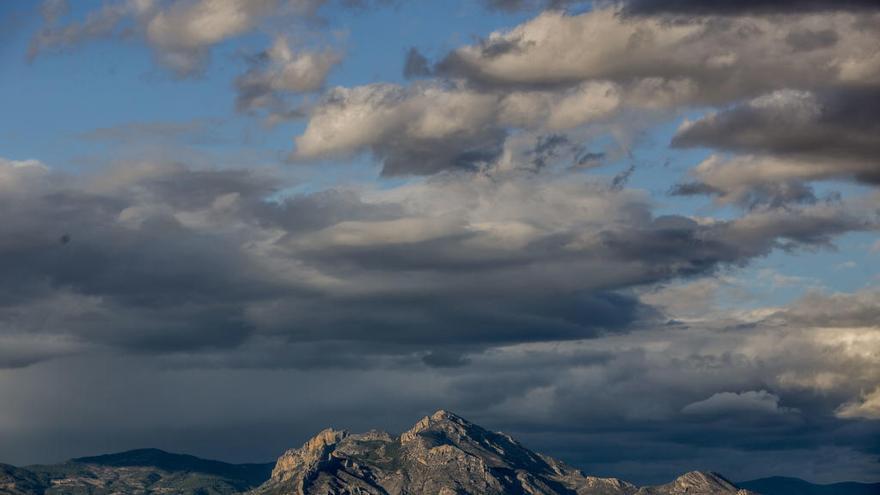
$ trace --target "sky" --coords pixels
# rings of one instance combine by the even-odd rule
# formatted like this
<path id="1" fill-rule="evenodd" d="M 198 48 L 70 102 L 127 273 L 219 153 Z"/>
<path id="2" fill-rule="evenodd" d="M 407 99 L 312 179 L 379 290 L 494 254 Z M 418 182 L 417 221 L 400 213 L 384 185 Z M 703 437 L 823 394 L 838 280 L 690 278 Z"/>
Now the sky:
<path id="1" fill-rule="evenodd" d="M 780 474 L 817 482 L 880 481 L 880 58 L 880 9 L 875 1 L 310 0 L 50 0 L 0 2 L 0 239 L 0 461 L 21 465 L 149 446 L 235 462 L 267 462 L 326 427 L 399 432 L 436 409 L 448 409 L 593 474 L 655 484 L 692 469 L 719 471 L 735 481 Z"/>

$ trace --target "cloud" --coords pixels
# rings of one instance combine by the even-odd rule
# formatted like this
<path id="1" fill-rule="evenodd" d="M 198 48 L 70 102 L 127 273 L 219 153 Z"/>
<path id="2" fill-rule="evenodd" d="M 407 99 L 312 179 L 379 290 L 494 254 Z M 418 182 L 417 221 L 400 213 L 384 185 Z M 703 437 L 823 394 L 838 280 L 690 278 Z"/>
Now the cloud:
<path id="1" fill-rule="evenodd" d="M 593 472 L 656 483 L 674 471 L 711 468 L 739 478 L 784 474 L 827 480 L 871 477 L 876 470 L 877 424 L 875 406 L 879 380 L 876 290 L 843 294 L 814 292 L 782 306 L 728 309 L 717 300 L 747 300 L 726 275 L 774 252 L 830 248 L 845 233 L 879 229 L 875 196 L 820 196 L 809 182 L 838 178 L 876 185 L 875 89 L 880 79 L 875 12 L 814 5 L 796 14 L 773 15 L 756 1 L 736 13 L 718 3 L 671 2 L 661 15 L 625 15 L 659 3 L 631 2 L 575 15 L 554 10 L 456 50 L 434 63 L 415 49 L 403 61 L 408 83 L 329 88 L 314 104 L 292 107 L 288 98 L 322 90 L 342 51 L 300 45 L 300 38 L 277 38 L 237 80 L 239 111 L 309 118 L 290 159 L 298 163 L 368 154 L 395 180 L 318 190 L 284 179 L 291 172 L 242 167 L 195 167 L 176 160 L 120 163 L 92 173 L 71 174 L 32 160 L 0 161 L 0 329 L 0 393 L 9 405 L 0 412 L 0 457 L 43 462 L 48 451 L 71 456 L 149 444 L 240 460 L 267 460 L 324 426 L 401 429 L 431 409 L 450 408 Z M 67 22 L 62 3 L 45 4 L 45 29 L 33 41 L 37 53 L 104 37 L 144 39 L 162 63 L 181 76 L 202 71 L 214 46 L 257 29 L 270 16 L 307 16 L 322 3 L 187 1 L 111 3 L 80 21 Z M 628 144 L 646 126 L 682 111 L 717 104 L 713 112 L 679 128 L 674 146 L 713 148 L 676 192 L 714 195 L 720 203 L 742 205 L 715 217 L 662 213 L 647 191 L 635 190 L 642 164 Z M 211 139 L 202 122 L 147 122 L 92 131 L 86 138 L 104 141 Z M 491 6 L 508 12 L 544 8 L 579 9 L 581 2 L 493 1 Z M 99 406 L 114 396 L 113 411 Z"/>
<path id="2" fill-rule="evenodd" d="M 781 473 L 815 480 L 870 479 L 876 465 L 877 421 L 854 421 L 834 416 L 840 405 L 861 400 L 863 390 L 873 390 L 880 379 L 876 356 L 880 344 L 871 331 L 854 332 L 840 339 L 840 331 L 734 312 L 690 319 L 687 324 L 661 322 L 625 334 L 609 333 L 586 340 L 517 343 L 463 355 L 445 347 L 394 361 L 365 345 L 353 346 L 344 342 L 306 343 L 296 354 L 283 339 L 258 344 L 252 340 L 232 353 L 220 348 L 155 356 L 107 353 L 73 354 L 61 360 L 46 361 L 0 373 L 0 391 L 10 402 L 0 416 L 0 430 L 6 440 L 0 448 L 4 460 L 41 460 L 51 445 L 59 457 L 145 444 L 245 461 L 268 460 L 327 425 L 361 431 L 374 426 L 402 432 L 422 411 L 445 405 L 488 427 L 509 432 L 533 448 L 561 458 L 590 472 L 654 482 L 690 466 L 723 471 L 740 479 Z M 94 404 L 107 395 L 117 398 L 113 413 Z M 713 408 L 685 415 L 682 409 L 708 400 Z M 301 394 L 278 394 L 292 383 L 311 386 Z M 356 405 L 363 413 L 355 418 L 345 412 Z M 155 408 L 156 401 L 175 404 L 175 408 Z M 272 353 L 277 367 L 263 367 Z M 58 437 L 77 439 L 58 447 Z M 295 367 L 278 365 L 295 356 Z M 252 405 L 259 403 L 261 413 L 255 420 Z M 66 408 L 50 407 L 62 397 Z M 770 462 L 782 458 L 798 462 Z"/>
<path id="3" fill-rule="evenodd" d="M 878 388 L 862 396 L 860 400 L 846 403 L 840 406 L 835 412 L 838 417 L 848 419 L 854 419 L 859 418 L 873 420 L 880 419 L 880 386 Z"/>
<path id="4" fill-rule="evenodd" d="M 158 61 L 179 76 L 192 76 L 202 72 L 208 63 L 211 48 L 224 41 L 244 34 L 256 28 L 263 20 L 273 15 L 308 16 L 323 3 L 319 0 L 255 0 L 242 3 L 234 0 L 177 0 L 166 2 L 155 0 L 123 0 L 107 3 L 101 9 L 88 13 L 85 19 L 64 24 L 60 22 L 66 9 L 60 8 L 61 2 L 50 0 L 44 11 L 44 26 L 32 40 L 29 53 L 32 58 L 45 51 L 63 49 L 89 41 L 104 38 L 142 37 L 153 49 Z"/>
<path id="5" fill-rule="evenodd" d="M 650 121 L 651 114 L 670 108 L 688 89 L 676 84 L 650 80 L 624 85 L 606 82 L 589 82 L 559 91 L 542 90 L 484 91 L 437 80 L 431 80 L 404 86 L 389 84 L 374 84 L 350 88 L 338 87 L 331 89 L 310 112 L 307 128 L 295 139 L 296 149 L 290 157 L 294 160 L 310 160 L 369 151 L 383 164 L 383 175 L 428 175 L 447 170 L 480 170 L 509 159 L 503 156 L 509 146 L 516 146 L 515 140 L 507 139 L 520 130 L 539 134 L 533 138 L 539 142 L 544 131 L 556 132 L 608 125 L 629 108 L 645 110 L 644 122 Z M 584 152 L 581 151 L 567 156 L 573 165 Z"/>
<path id="6" fill-rule="evenodd" d="M 682 409 L 682 413 L 689 415 L 713 416 L 720 415 L 777 414 L 789 413 L 790 409 L 779 406 L 780 397 L 764 390 L 758 391 L 746 391 L 741 393 L 723 392 L 717 393 L 706 399 L 689 404 Z"/>
<path id="7" fill-rule="evenodd" d="M 411 47 L 407 52 L 407 53 L 404 63 L 403 75 L 407 78 L 411 78 L 429 76 L 432 74 L 428 59 L 418 51 L 415 47 Z"/>
<path id="8" fill-rule="evenodd" d="M 89 13 L 83 21 L 61 25 L 60 21 L 67 13 L 69 9 L 66 0 L 46 0 L 41 7 L 41 11 L 44 21 L 44 26 L 34 37 L 31 41 L 28 53 L 28 58 L 33 58 L 44 51 L 52 49 L 62 49 L 89 41 L 123 35 L 121 24 L 126 18 L 132 14 L 135 4 L 123 2 L 107 3 L 100 9 Z"/>
<path id="9" fill-rule="evenodd" d="M 0 197 L 5 243 L 0 244 L 4 272 L 17 284 L 0 286 L 0 318 L 12 336 L 37 334 L 66 339 L 84 348 L 114 348 L 126 353 L 172 354 L 227 353 L 250 347 L 257 353 L 249 366 L 283 366 L 297 361 L 296 353 L 316 343 L 346 342 L 376 356 L 433 356 L 426 363 L 457 362 L 452 356 L 505 344 L 590 338 L 631 329 L 634 324 L 656 318 L 657 313 L 630 292 L 631 288 L 707 273 L 728 265 L 738 265 L 779 248 L 825 245 L 838 233 L 872 228 L 871 219 L 843 204 L 770 212 L 756 212 L 731 221 L 698 222 L 683 216 L 653 217 L 649 203 L 638 192 L 569 174 L 494 171 L 483 175 L 446 174 L 385 189 L 358 191 L 332 190 L 294 197 L 277 196 L 284 184 L 270 174 L 234 169 L 203 169 L 157 163 L 134 164 L 109 169 L 94 177 L 69 177 L 35 162 L 5 162 L 0 169 Z M 271 352 L 261 364 L 257 350 L 271 342 L 291 344 L 289 357 Z"/>
<path id="10" fill-rule="evenodd" d="M 853 294 L 828 294 L 814 291 L 809 293 L 802 298 L 794 302 L 786 312 L 781 314 L 787 321 L 798 324 L 809 324 L 817 326 L 836 327 L 873 327 L 880 319 L 880 294 L 876 291 L 864 291 Z"/>
<path id="11" fill-rule="evenodd" d="M 832 178 L 850 178 L 871 184 L 880 182 L 880 169 L 876 157 L 880 149 L 880 128 L 873 116 L 880 107 L 880 93 L 874 90 L 852 90 L 818 94 L 800 91 L 784 90 L 759 97 L 743 104 L 682 125 L 673 139 L 672 146 L 683 147 L 703 146 L 750 154 L 724 162 L 717 158 L 708 159 L 695 169 L 694 174 L 703 184 L 728 196 L 741 196 L 744 188 Z"/>
<path id="12" fill-rule="evenodd" d="M 277 37 L 270 49 L 256 56 L 253 64 L 249 70 L 236 79 L 235 84 L 237 92 L 236 108 L 240 111 L 251 111 L 263 108 L 278 116 L 289 113 L 283 99 L 284 94 L 292 94 L 313 92 L 322 88 L 329 73 L 342 59 L 341 53 L 329 49 L 324 51 L 295 50 L 291 48 L 287 38 Z"/>
<path id="13" fill-rule="evenodd" d="M 604 8 L 577 15 L 548 11 L 508 31 L 493 33 L 481 43 L 457 48 L 437 65 L 439 71 L 453 77 L 464 78 L 478 86 L 501 87 L 552 87 L 578 85 L 587 81 L 606 80 L 621 82 L 653 78 L 692 85 L 696 89 L 687 101 L 697 104 L 729 101 L 770 91 L 781 87 L 806 89 L 854 84 L 877 84 L 880 62 L 874 49 L 878 38 L 877 30 L 861 29 L 865 16 L 845 13 L 791 15 L 777 18 L 738 16 L 723 19 L 708 17 L 693 18 L 685 22 L 670 22 L 654 17 L 624 17 L 615 8 Z M 822 33 L 822 37 L 836 36 L 836 42 L 805 51 L 803 45 L 795 46 L 785 40 L 815 30 L 819 26 L 835 34 Z"/>
<path id="14" fill-rule="evenodd" d="M 334 88 L 311 113 L 308 125 L 303 134 L 297 137 L 294 158 L 307 159 L 336 154 L 347 154 L 369 148 L 384 164 L 383 175 L 428 174 L 447 169 L 472 169 L 491 162 L 500 155 L 505 133 L 503 129 L 492 125 L 497 99 L 492 95 L 464 90 L 449 91 L 434 85 L 419 85 L 409 88 L 386 84 L 376 84 L 352 88 Z"/>
<path id="15" fill-rule="evenodd" d="M 569 7 L 582 6 L 590 2 L 583 0 L 483 0 L 486 7 L 490 9 L 510 12 L 525 11 L 537 11 L 549 9 L 561 9 Z"/>
<path id="16" fill-rule="evenodd" d="M 870 0 L 780 0 L 737 0 L 731 1 L 717 0 L 624 0 L 624 11 L 630 14 L 647 15 L 672 14 L 707 15 L 779 14 L 788 14 L 795 10 L 799 12 L 820 11 L 873 10 L 878 8 L 877 3 Z"/>

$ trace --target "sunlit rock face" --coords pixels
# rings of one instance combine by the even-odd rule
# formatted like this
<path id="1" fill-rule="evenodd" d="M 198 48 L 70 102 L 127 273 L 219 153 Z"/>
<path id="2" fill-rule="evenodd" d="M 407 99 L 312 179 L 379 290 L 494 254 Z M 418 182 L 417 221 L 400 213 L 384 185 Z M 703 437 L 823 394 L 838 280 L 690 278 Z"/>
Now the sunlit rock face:
<path id="1" fill-rule="evenodd" d="M 388 494 L 403 495 L 430 494 L 451 495 L 478 494 L 589 495 L 704 495 L 725 494 L 746 495 L 752 492 L 740 489 L 719 475 L 692 471 L 666 485 L 640 488 L 622 480 L 589 476 L 552 458 L 530 451 L 508 435 L 489 431 L 445 410 L 440 410 L 430 416 L 426 416 L 398 437 L 375 431 L 357 435 L 327 428 L 298 449 L 289 450 L 279 458 L 270 480 L 253 491 L 251 495 L 299 495 Z"/>

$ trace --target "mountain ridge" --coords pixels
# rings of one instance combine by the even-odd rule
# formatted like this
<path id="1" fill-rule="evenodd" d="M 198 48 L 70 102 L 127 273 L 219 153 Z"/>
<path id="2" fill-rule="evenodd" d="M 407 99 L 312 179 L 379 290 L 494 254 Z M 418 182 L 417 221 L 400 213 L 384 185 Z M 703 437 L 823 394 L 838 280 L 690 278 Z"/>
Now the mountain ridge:
<path id="1" fill-rule="evenodd" d="M 269 481 L 247 493 L 251 495 L 321 494 L 326 495 L 361 494 L 379 495 L 428 493 L 442 495 L 483 494 L 578 495 L 704 495 L 749 495 L 753 493 L 735 486 L 725 478 L 713 473 L 690 472 L 665 485 L 642 488 L 620 479 L 588 476 L 558 460 L 531 451 L 508 435 L 487 430 L 453 413 L 442 409 L 417 421 L 413 427 L 397 436 L 375 431 L 355 435 L 343 430 L 325 429 L 298 448 L 286 451 L 279 459 Z"/>
<path id="2" fill-rule="evenodd" d="M 590 476 L 556 459 L 530 450 L 505 433 L 491 431 L 443 409 L 423 418 L 398 436 L 374 429 L 361 434 L 327 428 L 306 441 L 301 447 L 288 449 L 273 463 L 232 464 L 154 449 L 138 449 L 117 453 L 75 458 L 60 464 L 17 467 L 0 463 L 0 495 L 102 495 L 121 494 L 244 495 L 409 495 L 419 494 L 458 495 L 753 495 L 868 495 L 877 493 L 872 485 L 853 483 L 814 485 L 799 479 L 778 477 L 735 483 L 718 473 L 693 471 L 684 474 L 665 484 L 640 487 L 621 479 Z M 829 487 L 853 491 L 820 491 Z"/>
<path id="3" fill-rule="evenodd" d="M 778 476 L 773 476 L 740 482 L 738 485 L 765 495 L 880 495 L 880 483 L 840 482 L 828 484 L 814 484 L 798 478 Z"/>

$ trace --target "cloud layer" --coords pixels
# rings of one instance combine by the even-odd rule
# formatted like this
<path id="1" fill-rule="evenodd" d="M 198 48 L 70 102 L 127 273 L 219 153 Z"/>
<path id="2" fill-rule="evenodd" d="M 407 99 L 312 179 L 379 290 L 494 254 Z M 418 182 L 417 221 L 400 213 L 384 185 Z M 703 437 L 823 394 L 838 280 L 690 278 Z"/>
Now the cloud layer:
<path id="1" fill-rule="evenodd" d="M 198 158 L 186 139 L 212 141 L 216 121 L 140 122 L 82 131 L 81 137 L 135 151 L 84 171 L 37 160 L 0 159 L 0 343 L 0 459 L 26 463 L 146 444 L 239 460 L 266 460 L 332 422 L 336 427 L 401 429 L 423 413 L 447 407 L 595 473 L 657 483 L 673 472 L 707 468 L 746 478 L 784 473 L 822 481 L 872 478 L 877 466 L 880 296 L 874 286 L 838 293 L 819 283 L 791 302 L 757 300 L 755 285 L 735 278 L 763 259 L 836 248 L 839 239 L 863 239 L 878 232 L 880 17 L 873 2 L 791 2 L 674 2 L 486 1 L 494 15 L 533 12 L 527 21 L 440 52 L 400 46 L 404 79 L 344 82 L 346 48 L 315 15 L 329 4 L 321 1 L 132 0 L 108 3 L 81 18 L 68 13 L 63 2 L 45 2 L 42 27 L 32 38 L 31 57 L 98 39 L 143 41 L 161 66 L 182 77 L 207 76 L 214 47 L 254 32 L 260 38 L 240 49 L 246 68 L 223 82 L 236 100 L 229 119 L 263 113 L 287 139 L 283 165 L 205 165 L 219 155 Z M 375 181 L 334 180 L 367 163 Z M 807 278 L 776 274 L 784 283 L 806 290 Z"/>

